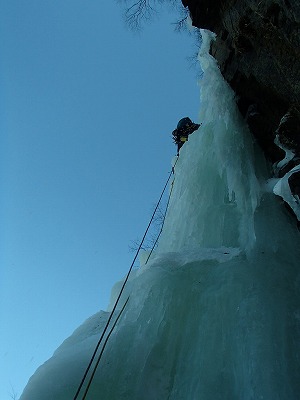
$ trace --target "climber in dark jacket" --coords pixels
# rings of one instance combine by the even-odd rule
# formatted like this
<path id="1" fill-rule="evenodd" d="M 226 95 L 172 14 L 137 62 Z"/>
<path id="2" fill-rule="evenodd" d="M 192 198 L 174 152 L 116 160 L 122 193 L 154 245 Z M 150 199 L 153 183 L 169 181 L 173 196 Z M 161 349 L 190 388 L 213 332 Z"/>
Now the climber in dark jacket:
<path id="1" fill-rule="evenodd" d="M 172 132 L 173 138 L 174 143 L 177 144 L 177 155 L 179 154 L 179 150 L 188 139 L 188 136 L 199 128 L 201 124 L 199 124 L 193 123 L 189 117 L 185 117 L 180 120 L 177 125 L 177 128 Z"/>

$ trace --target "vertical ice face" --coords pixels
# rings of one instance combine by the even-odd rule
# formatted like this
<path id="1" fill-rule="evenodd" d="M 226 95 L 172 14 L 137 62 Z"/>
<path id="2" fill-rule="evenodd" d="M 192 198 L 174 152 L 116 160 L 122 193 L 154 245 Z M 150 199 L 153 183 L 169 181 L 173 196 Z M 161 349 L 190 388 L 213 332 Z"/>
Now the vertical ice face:
<path id="1" fill-rule="evenodd" d="M 212 34 L 203 31 L 203 45 L 199 57 L 204 74 L 200 81 L 201 95 L 199 121 L 203 124 L 198 131 L 191 135 L 189 140 L 180 151 L 180 156 L 176 165 L 170 206 L 160 244 L 159 251 L 176 251 L 196 247 L 218 247 L 225 246 L 238 247 L 248 252 L 255 244 L 254 215 L 259 199 L 260 194 L 258 182 L 254 171 L 253 152 L 253 146 L 250 134 L 246 125 L 239 114 L 234 98 L 234 94 L 222 77 L 215 60 L 208 54 L 209 43 L 212 38 Z"/>

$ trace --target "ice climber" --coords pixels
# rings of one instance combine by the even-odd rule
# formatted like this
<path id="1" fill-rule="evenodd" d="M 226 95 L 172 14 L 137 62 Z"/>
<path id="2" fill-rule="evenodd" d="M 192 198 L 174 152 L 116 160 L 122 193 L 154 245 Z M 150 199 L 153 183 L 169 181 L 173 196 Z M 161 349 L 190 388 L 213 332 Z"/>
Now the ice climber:
<path id="1" fill-rule="evenodd" d="M 189 117 L 185 117 L 180 120 L 177 125 L 177 128 L 172 132 L 173 138 L 174 143 L 177 144 L 177 155 L 179 154 L 179 150 L 188 139 L 188 136 L 199 128 L 201 124 L 199 124 L 193 123 Z"/>

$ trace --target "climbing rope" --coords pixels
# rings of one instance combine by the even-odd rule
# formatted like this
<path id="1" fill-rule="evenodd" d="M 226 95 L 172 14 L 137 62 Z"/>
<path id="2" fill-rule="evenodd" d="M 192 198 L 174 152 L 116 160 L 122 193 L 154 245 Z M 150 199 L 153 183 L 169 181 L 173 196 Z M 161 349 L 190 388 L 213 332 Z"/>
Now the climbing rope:
<path id="1" fill-rule="evenodd" d="M 156 246 L 161 234 L 163 229 L 166 216 L 167 213 L 170 200 L 173 189 L 174 181 L 173 181 L 171 185 L 171 189 L 169 194 L 167 203 L 163 217 L 163 218 L 160 230 L 158 235 L 153 245 L 145 263 L 145 265 L 147 264 L 152 254 L 154 249 Z"/>
<path id="2" fill-rule="evenodd" d="M 174 185 L 174 179 L 171 185 L 171 189 L 169 194 L 167 203 L 163 217 L 163 218 L 160 230 L 158 235 L 153 245 L 145 263 L 145 265 L 147 264 L 150 258 L 157 243 L 159 239 L 163 229 L 166 216 L 167 213 L 170 200 Z M 178 154 L 176 161 L 173 166 L 172 171 L 174 174 L 174 169 L 178 160 L 179 156 Z"/>
<path id="3" fill-rule="evenodd" d="M 103 346 L 99 355 L 97 361 L 95 365 L 89 381 L 83 396 L 81 400 L 85 400 L 91 384 L 92 382 L 98 366 L 99 364 L 105 348 L 109 338 L 115 327 L 127 304 L 129 299 L 129 297 L 128 297 L 122 308 L 117 317 L 105 340 Z"/>
<path id="4" fill-rule="evenodd" d="M 160 203 L 174 170 L 176 164 L 178 160 L 178 156 L 165 184 L 158 201 L 145 232 L 140 244 L 137 250 L 134 258 L 129 269 L 113 308 L 108 319 L 100 338 L 97 343 L 89 363 L 85 371 L 81 381 L 79 385 L 73 400 L 77 400 L 83 386 L 85 382 L 92 365 L 104 336 L 105 335 L 112 318 L 114 314 L 131 272 L 139 253 L 148 232 Z M 92 376 L 89 381 L 88 386 L 84 394 L 83 400 L 86 398 L 87 391 L 91 384 L 97 367 L 100 361 L 104 349 L 103 347 L 96 364 L 96 366 L 93 371 Z M 123 311 L 127 303 L 128 298 L 122 309 L 115 322 L 115 323 L 107 337 L 106 343 L 116 323 Z"/>

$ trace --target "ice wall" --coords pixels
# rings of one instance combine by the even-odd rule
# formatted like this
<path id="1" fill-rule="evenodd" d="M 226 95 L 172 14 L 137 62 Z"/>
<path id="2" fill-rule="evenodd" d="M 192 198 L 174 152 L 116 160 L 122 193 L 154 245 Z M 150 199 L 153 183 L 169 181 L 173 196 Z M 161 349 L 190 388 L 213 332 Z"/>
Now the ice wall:
<path id="1" fill-rule="evenodd" d="M 267 185 L 268 171 L 258 150 L 253 148 L 251 137 L 235 106 L 233 94 L 224 82 L 214 61 L 205 51 L 211 38 L 205 34 L 201 57 L 204 76 L 200 83 L 201 93 L 200 130 L 194 133 L 181 150 L 179 159 L 176 164 L 170 205 L 159 247 L 148 263 L 133 273 L 124 294 L 123 300 L 130 294 L 129 302 L 108 343 L 86 399 L 116 400 L 122 399 L 151 400 L 155 399 L 190 400 L 258 400 L 299 400 L 300 386 L 300 347 L 299 272 L 300 249 L 299 233 L 294 222 Z M 50 359 L 36 371 L 24 391 L 21 400 L 65 400 L 73 398 L 98 338 L 110 312 L 100 312 L 88 320 L 65 341 Z"/>
<path id="2" fill-rule="evenodd" d="M 202 125 L 198 132 L 192 135 L 186 145 L 182 148 L 176 168 L 173 191 L 165 227 L 160 244 L 160 251 L 175 251 L 197 247 L 216 247 L 225 246 L 238 247 L 246 251 L 251 250 L 255 242 L 254 215 L 260 194 L 259 184 L 254 169 L 254 163 L 251 136 L 245 123 L 237 111 L 233 93 L 229 88 L 226 82 L 220 77 L 220 73 L 215 61 L 208 53 L 211 35 L 204 35 L 200 58 L 204 75 L 200 83 L 201 87 L 201 105 L 199 118 Z"/>

